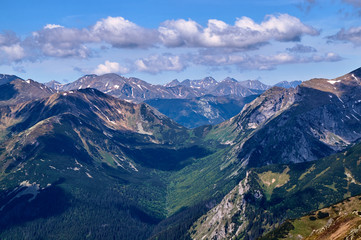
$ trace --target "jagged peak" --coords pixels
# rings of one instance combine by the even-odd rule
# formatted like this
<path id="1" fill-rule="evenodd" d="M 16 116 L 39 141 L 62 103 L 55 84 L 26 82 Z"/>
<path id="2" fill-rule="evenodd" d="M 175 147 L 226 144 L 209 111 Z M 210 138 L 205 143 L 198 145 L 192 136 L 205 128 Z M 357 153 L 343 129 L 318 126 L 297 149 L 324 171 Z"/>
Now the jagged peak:
<path id="1" fill-rule="evenodd" d="M 51 81 L 44 83 L 47 84 L 61 84 L 61 83 L 55 80 L 51 80 Z"/>
<path id="2" fill-rule="evenodd" d="M 226 77 L 226 78 L 221 81 L 223 82 L 239 82 L 235 79 L 230 77 Z"/>

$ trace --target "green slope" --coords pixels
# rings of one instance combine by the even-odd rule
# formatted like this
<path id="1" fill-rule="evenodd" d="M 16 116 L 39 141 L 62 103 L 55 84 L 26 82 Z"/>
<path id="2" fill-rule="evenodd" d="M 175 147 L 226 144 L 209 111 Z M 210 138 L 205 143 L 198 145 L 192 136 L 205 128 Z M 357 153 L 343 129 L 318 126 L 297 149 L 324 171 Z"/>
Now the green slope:
<path id="1" fill-rule="evenodd" d="M 341 201 L 346 198 L 357 195 L 361 193 L 361 142 L 343 152 L 324 158 L 314 162 L 285 165 L 271 165 L 258 168 L 254 168 L 249 170 L 245 179 L 233 190 L 226 196 L 218 206 L 210 211 L 196 222 L 190 231 L 195 239 L 201 238 L 201 236 L 215 237 L 215 239 L 233 238 L 240 239 L 255 238 L 277 227 L 287 219 L 293 219 L 298 218 L 308 213 Z M 220 218 L 216 216 L 218 211 L 224 211 L 224 215 Z M 214 233 L 217 231 L 219 233 L 223 231 L 224 233 L 223 237 Z M 229 209 L 227 211 L 223 210 L 227 204 Z M 217 221 L 217 224 L 210 224 Z"/>

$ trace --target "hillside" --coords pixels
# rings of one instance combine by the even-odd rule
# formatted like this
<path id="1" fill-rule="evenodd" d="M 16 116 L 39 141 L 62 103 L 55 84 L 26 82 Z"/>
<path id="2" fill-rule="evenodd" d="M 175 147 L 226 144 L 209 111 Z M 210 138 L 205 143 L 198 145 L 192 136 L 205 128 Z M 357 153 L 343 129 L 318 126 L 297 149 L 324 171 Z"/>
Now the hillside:
<path id="1" fill-rule="evenodd" d="M 248 170 L 247 175 L 232 191 L 223 198 L 222 202 L 197 221 L 190 231 L 194 239 L 200 239 L 204 237 L 219 239 L 227 239 L 233 236 L 237 239 L 258 237 L 281 224 L 287 219 L 296 219 L 308 213 L 321 209 L 325 207 L 361 193 L 360 174 L 361 169 L 359 163 L 361 152 L 361 144 L 357 144 L 345 151 L 314 162 L 285 165 L 272 165 Z M 296 234 L 304 228 L 299 224 L 304 224 L 303 219 L 292 221 L 296 227 L 289 232 Z M 273 239 L 270 234 L 263 239 Z M 320 222 L 315 222 L 321 227 Z M 321 221 L 326 224 L 325 220 Z"/>

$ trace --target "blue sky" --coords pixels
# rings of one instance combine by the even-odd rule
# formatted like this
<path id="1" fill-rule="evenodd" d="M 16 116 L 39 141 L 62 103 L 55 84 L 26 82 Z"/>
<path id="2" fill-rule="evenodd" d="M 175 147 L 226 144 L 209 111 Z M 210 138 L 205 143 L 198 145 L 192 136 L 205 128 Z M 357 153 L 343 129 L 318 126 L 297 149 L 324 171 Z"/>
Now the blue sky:
<path id="1" fill-rule="evenodd" d="M 112 72 L 129 77 L 137 77 L 154 84 L 163 84 L 174 79 L 200 79 L 207 76 L 212 76 L 218 81 L 230 76 L 239 80 L 258 79 L 265 83 L 270 84 L 285 80 L 307 80 L 314 77 L 337 77 L 361 66 L 361 0 L 281 0 L 277 1 L 261 0 L 226 0 L 222 1 L 206 0 L 185 0 L 181 1 L 165 0 L 118 1 L 114 0 L 95 1 L 91 0 L 67 1 L 24 0 L 16 1 L 2 0 L 0 19 L 0 73 L 13 74 L 43 82 L 54 80 L 64 83 L 73 81 L 86 74 L 101 74 Z"/>

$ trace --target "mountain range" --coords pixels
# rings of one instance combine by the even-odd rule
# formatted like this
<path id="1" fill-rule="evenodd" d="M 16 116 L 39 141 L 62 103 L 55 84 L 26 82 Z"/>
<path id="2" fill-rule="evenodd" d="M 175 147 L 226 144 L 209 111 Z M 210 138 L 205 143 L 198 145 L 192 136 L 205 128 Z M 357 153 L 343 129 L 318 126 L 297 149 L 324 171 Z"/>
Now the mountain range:
<path id="1" fill-rule="evenodd" d="M 271 87 L 256 80 L 237 81 L 236 79 L 228 77 L 218 83 L 213 77 L 208 77 L 198 80 L 194 80 L 186 79 L 181 82 L 176 79 L 164 85 L 154 85 L 136 78 L 127 78 L 114 74 L 106 74 L 101 76 L 93 75 L 87 75 L 71 83 L 65 84 L 61 84 L 55 81 L 51 81 L 44 84 L 47 86 L 58 91 L 67 91 L 76 89 L 93 88 L 118 98 L 137 103 L 146 102 L 164 114 L 186 127 L 193 128 L 208 124 L 217 124 L 237 114 L 252 96 L 256 96 L 260 94 Z M 277 84 L 286 87 L 295 87 L 302 82 L 284 82 Z M 178 111 L 174 108 L 172 104 L 176 104 Z M 209 114 L 210 110 L 214 114 Z"/>
<path id="2" fill-rule="evenodd" d="M 220 82 L 218 82 L 210 76 L 200 80 L 191 80 L 187 79 L 181 82 L 176 80 L 164 85 L 153 85 L 137 78 L 127 78 L 114 74 L 106 74 L 101 76 L 93 75 L 86 75 L 71 83 L 63 84 L 53 81 L 44 84 L 59 91 L 89 88 L 93 88 L 116 97 L 137 103 L 152 99 L 188 99 L 205 95 L 221 96 L 228 95 L 232 95 L 244 97 L 261 93 L 269 87 L 256 80 L 240 82 L 234 79 L 227 78 Z M 254 87 L 250 87 L 249 83 L 251 83 L 254 82 Z"/>
<path id="3" fill-rule="evenodd" d="M 0 238 L 7 239 L 253 239 L 261 237 L 268 239 L 278 239 L 306 234 L 296 219 L 309 218 L 314 212 L 317 221 L 340 221 L 326 207 L 361 193 L 360 165 L 361 109 L 361 68 L 334 79 L 313 79 L 303 82 L 295 88 L 270 87 L 254 82 L 239 82 L 230 78 L 218 83 L 210 77 L 200 81 L 172 81 L 169 86 L 151 85 L 135 78 L 126 79 L 114 74 L 99 76 L 89 75 L 65 86 L 54 82 L 46 88 L 43 84 L 6 75 L 7 80 L 0 86 L 15 89 L 0 101 L 0 230 Z M 216 125 L 205 125 L 190 129 L 179 124 L 146 103 L 137 102 L 144 99 L 171 115 L 171 108 L 198 109 L 197 114 L 207 108 L 208 119 L 216 119 L 223 114 L 236 115 Z M 174 99 L 161 99 L 172 95 L 170 89 L 187 90 Z M 354 220 L 343 236 L 349 236 L 360 224 Z M 160 92 L 165 95 L 153 99 L 149 96 Z M 189 119 L 201 119 L 201 113 L 195 116 Z M 255 91 L 244 86 L 258 86 Z M 37 94 L 30 93 L 27 89 L 36 89 Z M 237 100 L 242 102 L 236 113 Z M 221 114 L 214 109 L 223 109 Z"/>

